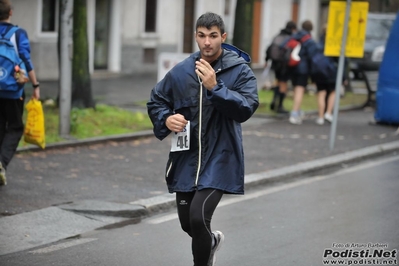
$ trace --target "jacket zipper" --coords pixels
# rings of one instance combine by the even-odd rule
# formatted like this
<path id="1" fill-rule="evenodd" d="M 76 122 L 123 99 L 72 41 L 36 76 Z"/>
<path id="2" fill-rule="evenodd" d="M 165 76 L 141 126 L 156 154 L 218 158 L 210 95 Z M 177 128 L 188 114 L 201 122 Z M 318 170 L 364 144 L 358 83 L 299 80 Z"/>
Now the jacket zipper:
<path id="1" fill-rule="evenodd" d="M 197 187 L 198 183 L 200 170 L 201 166 L 201 159 L 202 147 L 201 143 L 202 131 L 202 112 L 203 92 L 203 84 L 199 76 L 197 76 L 200 84 L 199 106 L 199 124 L 198 143 L 199 147 L 198 151 L 198 164 L 195 182 L 195 187 Z M 215 73 L 216 74 L 220 72 L 221 71 L 220 67 Z"/>
<path id="2" fill-rule="evenodd" d="M 202 150 L 201 139 L 202 133 L 201 135 L 202 129 L 202 105 L 203 97 L 202 88 L 203 88 L 201 79 L 197 75 L 200 84 L 200 88 L 199 93 L 200 93 L 199 98 L 199 124 L 198 143 L 199 147 L 198 158 L 198 163 L 196 177 L 195 182 L 195 186 L 196 188 L 198 184 L 199 174 L 201 166 L 201 156 Z"/>

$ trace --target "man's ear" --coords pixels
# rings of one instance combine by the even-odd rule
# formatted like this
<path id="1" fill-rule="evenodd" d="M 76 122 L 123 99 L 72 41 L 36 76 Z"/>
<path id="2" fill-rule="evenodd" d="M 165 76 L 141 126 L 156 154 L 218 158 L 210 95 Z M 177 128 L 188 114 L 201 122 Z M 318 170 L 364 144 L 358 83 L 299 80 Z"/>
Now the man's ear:
<path id="1" fill-rule="evenodd" d="M 9 17 L 11 17 L 13 14 L 12 8 L 9 13 Z"/>
<path id="2" fill-rule="evenodd" d="M 221 37 L 222 37 L 222 42 L 226 42 L 225 41 L 227 37 L 227 33 L 225 33 L 227 32 L 223 33 Z"/>

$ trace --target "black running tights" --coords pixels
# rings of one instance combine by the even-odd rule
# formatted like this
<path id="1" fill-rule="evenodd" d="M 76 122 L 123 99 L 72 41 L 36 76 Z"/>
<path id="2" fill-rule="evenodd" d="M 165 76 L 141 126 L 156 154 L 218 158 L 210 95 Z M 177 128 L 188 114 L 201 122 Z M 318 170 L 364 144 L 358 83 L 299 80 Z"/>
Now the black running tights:
<path id="1" fill-rule="evenodd" d="M 176 195 L 177 210 L 181 226 L 184 231 L 192 237 L 192 249 L 195 266 L 207 266 L 212 248 L 212 241 L 211 220 L 214 212 L 223 195 L 223 191 L 212 189 L 204 189 L 191 192 L 177 192 Z"/>

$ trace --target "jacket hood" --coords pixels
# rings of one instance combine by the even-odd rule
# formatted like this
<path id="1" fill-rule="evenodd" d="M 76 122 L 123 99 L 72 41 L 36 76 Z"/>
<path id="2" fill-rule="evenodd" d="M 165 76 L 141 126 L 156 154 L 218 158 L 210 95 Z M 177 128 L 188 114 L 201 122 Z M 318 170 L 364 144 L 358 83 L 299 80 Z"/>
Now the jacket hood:
<path id="1" fill-rule="evenodd" d="M 251 62 L 251 58 L 250 58 L 249 54 L 230 44 L 224 43 L 222 43 L 222 48 L 226 49 L 227 50 L 235 52 L 239 57 L 243 58 L 246 62 L 246 63 L 250 63 Z"/>
<path id="2" fill-rule="evenodd" d="M 280 32 L 281 35 L 292 35 L 293 34 L 292 30 L 286 29 L 282 29 Z"/>
<path id="3" fill-rule="evenodd" d="M 307 31 L 303 30 L 302 30 L 298 31 L 298 32 L 294 34 L 294 38 L 298 40 L 299 40 L 303 37 L 308 34 L 311 35 L 311 33 Z"/>

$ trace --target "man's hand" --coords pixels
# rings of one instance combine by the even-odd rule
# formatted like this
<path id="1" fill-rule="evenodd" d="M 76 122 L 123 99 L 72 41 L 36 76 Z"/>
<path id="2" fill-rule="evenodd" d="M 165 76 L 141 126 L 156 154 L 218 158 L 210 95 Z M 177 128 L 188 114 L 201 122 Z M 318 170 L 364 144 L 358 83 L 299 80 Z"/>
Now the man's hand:
<path id="1" fill-rule="evenodd" d="M 40 88 L 38 87 L 34 88 L 33 91 L 32 98 L 36 98 L 34 99 L 39 100 L 40 96 Z"/>
<path id="2" fill-rule="evenodd" d="M 184 117 L 183 115 L 179 114 L 175 114 L 170 116 L 166 119 L 166 124 L 167 128 L 173 132 L 181 132 L 184 128 L 188 122 Z"/>
<path id="3" fill-rule="evenodd" d="M 217 85 L 216 76 L 215 72 L 211 65 L 205 60 L 203 59 L 198 60 L 200 61 L 196 61 L 196 71 L 195 69 L 196 74 L 200 77 L 203 83 L 203 84 L 207 90 L 211 90 Z"/>

